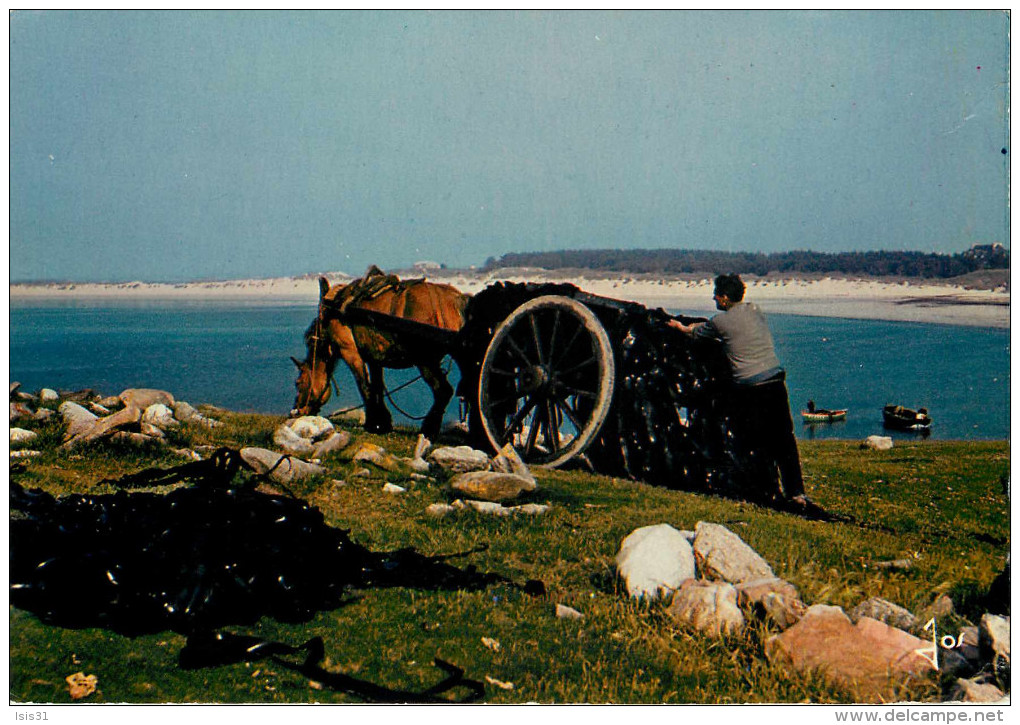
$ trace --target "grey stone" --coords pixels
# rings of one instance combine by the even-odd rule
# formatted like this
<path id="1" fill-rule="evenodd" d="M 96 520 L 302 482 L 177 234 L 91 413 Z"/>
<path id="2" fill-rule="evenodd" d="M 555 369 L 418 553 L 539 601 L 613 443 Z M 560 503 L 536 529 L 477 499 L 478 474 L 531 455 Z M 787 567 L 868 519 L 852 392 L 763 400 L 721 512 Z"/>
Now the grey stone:
<path id="1" fill-rule="evenodd" d="M 162 403 L 154 403 L 144 409 L 141 418 L 142 422 L 148 423 L 162 429 L 179 427 L 180 423 L 174 416 L 172 408 Z"/>
<path id="2" fill-rule="evenodd" d="M 63 403 L 59 406 L 58 411 L 62 416 L 67 426 L 65 434 L 65 440 L 68 440 L 92 428 L 95 422 L 100 418 L 77 403 L 68 401 Z"/>
<path id="3" fill-rule="evenodd" d="M 935 600 L 932 607 L 933 615 L 937 617 L 946 617 L 955 613 L 955 605 L 952 599 L 947 594 L 940 594 Z"/>
<path id="4" fill-rule="evenodd" d="M 1010 659 L 1010 617 L 986 613 L 981 618 L 979 625 L 979 648 L 984 656 L 1003 656 L 1008 663 Z"/>
<path id="5" fill-rule="evenodd" d="M 158 438 L 138 432 L 116 430 L 109 433 L 110 440 L 137 446 L 159 445 L 164 443 L 163 439 Z"/>
<path id="6" fill-rule="evenodd" d="M 27 443 L 39 437 L 36 431 L 30 431 L 22 428 L 10 428 L 10 443 L 12 446 Z"/>
<path id="7" fill-rule="evenodd" d="M 346 431 L 335 431 L 331 434 L 313 445 L 312 457 L 321 458 L 328 454 L 339 451 L 347 447 L 351 441 L 351 435 Z"/>
<path id="8" fill-rule="evenodd" d="M 474 449 L 468 446 L 438 447 L 429 453 L 428 458 L 442 469 L 452 473 L 462 473 L 476 471 L 488 471 L 490 467 L 489 457 L 485 452 Z"/>
<path id="9" fill-rule="evenodd" d="M 584 618 L 584 614 L 573 608 L 562 604 L 557 603 L 555 609 L 556 618 L 579 620 Z"/>
<path id="10" fill-rule="evenodd" d="M 875 562 L 874 566 L 879 569 L 906 570 L 912 568 L 913 562 L 911 559 L 906 558 L 894 560 Z"/>
<path id="11" fill-rule="evenodd" d="M 540 504 L 531 503 L 509 507 L 507 510 L 514 514 L 531 515 L 540 515 L 546 513 L 551 507 L 547 504 Z"/>
<path id="12" fill-rule="evenodd" d="M 806 612 L 807 606 L 798 598 L 789 596 L 776 592 L 768 592 L 762 598 L 759 605 L 766 618 L 772 621 L 780 630 L 784 630 L 797 623 Z"/>
<path id="13" fill-rule="evenodd" d="M 706 522 L 698 522 L 696 526 L 696 535 L 693 546 L 695 556 L 702 576 L 709 578 L 720 579 L 734 584 L 758 579 L 775 577 L 773 570 L 756 552 L 735 534 L 722 525 Z"/>
<path id="14" fill-rule="evenodd" d="M 623 580 L 630 597 L 654 599 L 671 594 L 680 587 L 681 583 L 695 576 L 695 558 L 690 543 L 672 526 L 664 523 L 639 528 L 629 534 L 623 541 L 615 559 L 618 573 Z"/>
<path id="15" fill-rule="evenodd" d="M 468 500 L 464 502 L 465 507 L 470 508 L 479 513 L 500 516 L 509 516 L 511 512 L 500 504 L 490 501 Z"/>
<path id="16" fill-rule="evenodd" d="M 202 459 L 201 455 L 195 451 L 189 449 L 183 448 L 175 450 L 176 454 L 188 459 L 192 461 L 201 461 Z"/>
<path id="17" fill-rule="evenodd" d="M 492 460 L 491 463 L 493 470 L 508 473 L 513 473 L 527 479 L 534 481 L 534 477 L 526 464 L 512 445 L 507 443 Z"/>
<path id="18" fill-rule="evenodd" d="M 793 585 L 783 579 L 773 576 L 739 582 L 735 585 L 738 595 L 738 604 L 744 608 L 752 607 L 761 603 L 764 597 L 769 593 L 779 594 L 790 599 L 799 599 L 799 593 Z"/>
<path id="19" fill-rule="evenodd" d="M 48 408 L 41 408 L 36 410 L 32 417 L 38 421 L 44 421 L 48 420 L 55 415 L 54 411 Z"/>
<path id="20" fill-rule="evenodd" d="M 27 458 L 36 457 L 41 455 L 41 451 L 33 450 L 19 450 L 15 451 L 13 450 L 9 452 L 9 458 Z"/>
<path id="21" fill-rule="evenodd" d="M 905 631 L 911 631 L 917 623 L 916 617 L 908 610 L 887 600 L 875 596 L 860 603 L 848 613 L 850 620 L 855 623 L 862 617 L 869 617 Z"/>
<path id="22" fill-rule="evenodd" d="M 306 457 L 313 457 L 314 448 L 311 442 L 307 439 L 299 435 L 290 427 L 284 424 L 277 427 L 274 432 L 273 437 L 274 444 L 288 454 Z"/>
<path id="23" fill-rule="evenodd" d="M 726 582 L 712 582 L 704 580 L 688 579 L 682 583 L 676 592 L 667 611 L 669 615 L 680 622 L 691 626 L 699 631 L 715 636 L 738 633 L 743 629 L 745 620 L 737 604 L 737 593 L 733 585 Z"/>
<path id="24" fill-rule="evenodd" d="M 168 392 L 155 389 L 139 388 L 125 389 L 120 393 L 119 397 L 125 407 L 129 407 L 133 406 L 143 410 L 154 404 L 162 404 L 172 408 L 174 404 L 174 396 Z"/>
<path id="25" fill-rule="evenodd" d="M 534 479 L 524 478 L 515 474 L 503 473 L 492 471 L 470 471 L 456 475 L 448 482 L 452 491 L 474 498 L 494 502 L 501 502 L 515 499 L 523 492 L 536 490 Z"/>
<path id="26" fill-rule="evenodd" d="M 140 434 L 162 439 L 165 438 L 165 434 L 162 429 L 150 423 L 142 422 L 140 424 Z"/>
<path id="27" fill-rule="evenodd" d="M 223 425 L 220 421 L 207 417 L 185 401 L 176 401 L 173 406 L 174 416 L 179 421 L 192 425 L 197 425 L 209 428 L 217 427 Z"/>
<path id="28" fill-rule="evenodd" d="M 353 457 L 353 461 L 368 463 L 387 472 L 398 473 L 406 475 L 411 471 L 408 465 L 402 460 L 388 452 L 380 446 L 365 442 L 359 448 Z"/>
<path id="29" fill-rule="evenodd" d="M 88 404 L 88 409 L 92 412 L 100 416 L 105 416 L 111 413 L 110 409 L 97 403 L 93 402 Z"/>
<path id="30" fill-rule="evenodd" d="M 426 509 L 426 514 L 435 517 L 443 517 L 453 513 L 458 509 L 450 505 L 441 503 L 435 503 L 430 505 Z"/>
<path id="31" fill-rule="evenodd" d="M 282 455 L 276 452 L 261 448 L 253 447 L 241 448 L 241 457 L 260 474 L 268 473 L 271 479 L 285 484 L 304 479 L 316 475 L 326 474 L 326 469 L 320 466 L 308 463 L 299 459 Z"/>
<path id="32" fill-rule="evenodd" d="M 383 485 L 382 490 L 383 492 L 395 494 L 400 493 L 406 492 L 406 488 L 391 483 L 387 483 Z"/>
<path id="33" fill-rule="evenodd" d="M 880 451 L 891 450 L 893 447 L 893 438 L 886 436 L 870 435 L 861 443 L 861 448 Z"/>
<path id="34" fill-rule="evenodd" d="M 334 426 L 327 418 L 320 416 L 302 416 L 297 418 L 291 419 L 284 424 L 300 437 L 314 441 L 325 437 L 334 430 Z"/>
<path id="35" fill-rule="evenodd" d="M 95 401 L 97 405 L 99 405 L 106 409 L 111 410 L 111 409 L 123 407 L 123 402 L 119 396 L 108 396 Z"/>
<path id="36" fill-rule="evenodd" d="M 60 399 L 60 395 L 55 390 L 48 388 L 44 388 L 40 390 L 39 399 L 42 402 L 54 402 Z"/>
<path id="37" fill-rule="evenodd" d="M 111 436 L 115 433 L 131 428 L 133 433 L 138 427 L 143 413 L 137 408 L 132 406 L 128 406 L 123 409 L 108 416 L 96 420 L 91 427 L 70 438 L 65 433 L 65 441 L 61 447 L 68 449 L 78 445 Z"/>
<path id="38" fill-rule="evenodd" d="M 12 397 L 17 393 L 21 386 L 21 382 L 14 381 L 9 383 L 9 395 Z"/>
<path id="39" fill-rule="evenodd" d="M 979 678 L 967 679 L 958 678 L 950 695 L 950 700 L 958 702 L 985 703 L 1001 701 L 1006 694 L 994 684 L 977 679 Z"/>
<path id="40" fill-rule="evenodd" d="M 10 412 L 10 422 L 13 422 L 22 418 L 34 418 L 34 411 L 26 405 L 20 402 L 9 402 Z"/>

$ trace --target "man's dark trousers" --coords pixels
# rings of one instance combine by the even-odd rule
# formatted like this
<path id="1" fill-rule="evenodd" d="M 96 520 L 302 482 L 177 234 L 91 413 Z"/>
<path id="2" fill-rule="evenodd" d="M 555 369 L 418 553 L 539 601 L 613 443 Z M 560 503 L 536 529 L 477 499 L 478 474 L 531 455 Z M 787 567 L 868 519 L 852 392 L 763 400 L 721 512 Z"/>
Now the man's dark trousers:
<path id="1" fill-rule="evenodd" d="M 778 467 L 782 485 L 782 496 L 788 499 L 804 494 L 803 480 L 784 374 L 772 380 L 755 385 L 732 384 L 729 397 L 730 415 L 742 444 L 762 457 L 768 469 L 766 480 L 771 480 L 774 467 Z M 758 491 L 767 498 L 779 495 L 779 491 Z"/>

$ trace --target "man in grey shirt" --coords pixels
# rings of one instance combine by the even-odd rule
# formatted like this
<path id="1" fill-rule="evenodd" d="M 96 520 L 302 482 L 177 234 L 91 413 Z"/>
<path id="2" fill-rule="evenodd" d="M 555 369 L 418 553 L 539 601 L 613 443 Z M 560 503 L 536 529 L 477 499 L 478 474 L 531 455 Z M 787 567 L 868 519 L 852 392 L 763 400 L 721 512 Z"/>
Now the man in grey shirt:
<path id="1" fill-rule="evenodd" d="M 789 506 L 800 509 L 809 506 L 805 493 L 785 380 L 785 373 L 776 356 L 772 337 L 763 313 L 756 305 L 743 301 L 745 286 L 738 275 L 721 275 L 716 278 L 714 296 L 716 306 L 721 312 L 708 321 L 685 325 L 678 320 L 670 320 L 671 326 L 697 338 L 708 338 L 722 343 L 732 374 L 732 384 L 729 397 L 731 417 L 750 450 L 759 449 L 778 468 L 783 490 L 762 492 L 767 497 L 783 497 Z"/>

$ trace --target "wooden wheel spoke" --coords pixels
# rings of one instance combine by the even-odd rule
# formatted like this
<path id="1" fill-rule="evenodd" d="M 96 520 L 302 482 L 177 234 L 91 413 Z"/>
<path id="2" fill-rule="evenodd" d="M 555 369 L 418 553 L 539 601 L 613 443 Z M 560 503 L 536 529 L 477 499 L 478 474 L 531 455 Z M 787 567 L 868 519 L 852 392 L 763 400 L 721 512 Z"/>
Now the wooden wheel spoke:
<path id="1" fill-rule="evenodd" d="M 531 423 L 528 436 L 524 448 L 525 456 L 530 456 L 537 440 L 538 430 L 538 412 L 536 410 Z"/>
<path id="2" fill-rule="evenodd" d="M 546 437 L 548 446 L 553 454 L 559 451 L 559 427 L 556 414 L 555 401 L 551 400 L 547 400 L 545 404 L 546 420 Z"/>
<path id="3" fill-rule="evenodd" d="M 581 335 L 586 329 L 580 325 L 576 325 L 572 336 L 557 359 L 551 362 L 551 366 L 555 367 L 567 357 L 568 353 L 572 350 L 573 346 Z"/>
<path id="4" fill-rule="evenodd" d="M 497 375 L 508 377 L 516 377 L 518 373 L 515 371 L 505 370 L 494 366 L 490 366 L 489 371 Z"/>
<path id="5" fill-rule="evenodd" d="M 568 395 L 574 395 L 593 399 L 598 397 L 598 393 L 595 391 L 587 390 L 559 382 L 561 383 L 557 383 L 557 392 Z"/>
<path id="6" fill-rule="evenodd" d="M 569 375 L 589 365 L 598 363 L 598 356 L 593 355 L 584 360 L 575 364 L 568 368 L 557 372 L 560 377 Z"/>
<path id="7" fill-rule="evenodd" d="M 533 396 L 527 400 L 522 408 L 516 413 L 511 421 L 506 427 L 501 437 L 501 443 L 504 444 L 509 441 L 513 434 L 514 429 L 518 427 L 523 421 L 535 406 L 537 402 Z M 529 433 L 529 438 L 531 437 L 531 433 Z"/>
<path id="8" fill-rule="evenodd" d="M 549 338 L 547 350 L 547 355 L 550 362 L 555 358 L 555 349 L 556 339 L 559 327 L 561 312 L 559 308 L 554 309 L 554 315 L 552 329 Z"/>
<path id="9" fill-rule="evenodd" d="M 528 319 L 533 341 L 539 364 L 544 365 L 546 361 L 543 352 L 536 314 L 529 314 Z"/>
<path id="10" fill-rule="evenodd" d="M 520 359 L 526 366 L 532 366 L 533 362 L 520 347 L 509 333 L 505 338 L 509 347 Z"/>
<path id="11" fill-rule="evenodd" d="M 554 401 L 570 422 L 576 429 L 579 432 L 583 430 L 583 425 L 578 420 L 569 406 L 565 401 L 558 400 Z"/>

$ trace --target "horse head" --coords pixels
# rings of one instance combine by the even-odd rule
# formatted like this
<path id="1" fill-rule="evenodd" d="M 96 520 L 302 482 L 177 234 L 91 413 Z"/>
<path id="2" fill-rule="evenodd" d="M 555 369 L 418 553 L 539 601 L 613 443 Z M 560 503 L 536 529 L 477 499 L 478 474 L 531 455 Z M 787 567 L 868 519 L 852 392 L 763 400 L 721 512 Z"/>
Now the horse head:
<path id="1" fill-rule="evenodd" d="M 298 369 L 298 376 L 295 382 L 297 392 L 291 416 L 316 415 L 331 396 L 330 382 L 335 364 L 336 356 L 320 317 L 317 318 L 304 334 L 307 350 L 306 359 L 302 362 L 291 356 L 292 361 Z"/>

